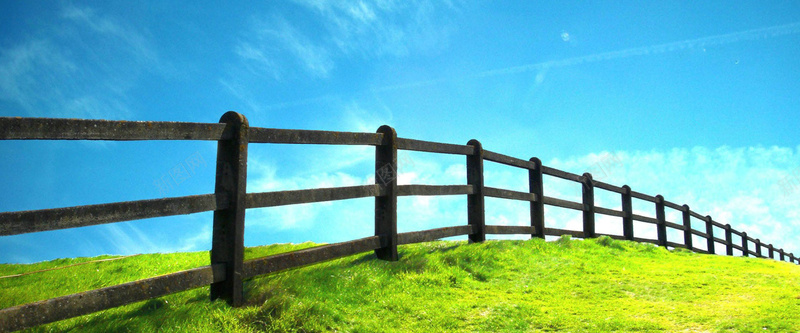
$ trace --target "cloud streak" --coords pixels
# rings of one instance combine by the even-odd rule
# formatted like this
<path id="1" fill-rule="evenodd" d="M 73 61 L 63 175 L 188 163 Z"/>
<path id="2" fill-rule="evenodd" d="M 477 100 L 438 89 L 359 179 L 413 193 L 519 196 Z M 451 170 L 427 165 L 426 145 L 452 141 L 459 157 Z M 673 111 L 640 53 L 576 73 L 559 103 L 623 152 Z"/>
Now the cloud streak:
<path id="1" fill-rule="evenodd" d="M 767 39 L 800 33 L 800 22 L 790 24 L 774 26 L 706 37 L 641 47 L 631 48 L 615 51 L 571 58 L 492 70 L 479 73 L 474 77 L 486 77 L 536 71 L 552 68 L 574 66 L 589 63 L 621 59 L 638 56 L 652 55 L 679 51 L 683 50 L 725 45 L 740 42 Z"/>
<path id="2" fill-rule="evenodd" d="M 652 55 L 674 52 L 683 50 L 725 45 L 741 42 L 768 39 L 791 35 L 800 34 L 800 22 L 790 24 L 773 26 L 699 38 L 626 49 L 558 60 L 554 60 L 517 66 L 495 69 L 467 75 L 455 78 L 445 78 L 428 80 L 398 85 L 394 85 L 377 88 L 376 91 L 389 91 L 434 85 L 449 82 L 530 72 L 542 72 L 553 68 L 568 67 L 591 63 L 615 60 L 633 57 Z"/>

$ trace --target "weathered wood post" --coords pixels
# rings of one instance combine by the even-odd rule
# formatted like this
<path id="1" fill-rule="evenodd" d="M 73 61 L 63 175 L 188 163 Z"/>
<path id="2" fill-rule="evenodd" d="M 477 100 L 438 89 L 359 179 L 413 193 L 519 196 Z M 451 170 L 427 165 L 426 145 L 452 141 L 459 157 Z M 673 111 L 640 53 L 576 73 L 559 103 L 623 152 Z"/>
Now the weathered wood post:
<path id="1" fill-rule="evenodd" d="M 485 241 L 485 218 L 484 191 L 483 149 L 481 144 L 478 140 L 472 139 L 466 144 L 474 148 L 474 154 L 466 156 L 467 176 L 467 183 L 473 187 L 473 194 L 468 195 L 468 224 L 473 227 L 473 233 L 469 234 L 468 238 L 470 243 Z"/>
<path id="2" fill-rule="evenodd" d="M 374 252 L 379 259 L 390 261 L 398 261 L 397 244 L 397 144 L 397 135 L 395 130 L 391 126 L 383 125 L 377 131 L 377 133 L 383 134 L 383 140 L 381 145 L 376 146 L 375 182 L 385 189 L 385 195 L 375 197 L 375 235 L 380 237 L 381 241 L 381 248 L 376 249 Z"/>
<path id="3" fill-rule="evenodd" d="M 584 238 L 596 238 L 595 227 L 594 191 L 593 179 L 590 173 L 584 173 L 582 177 L 582 182 L 583 220 L 583 224 Z"/>
<path id="4" fill-rule="evenodd" d="M 624 217 L 622 218 L 623 224 L 623 234 L 625 239 L 632 241 L 634 240 L 634 231 L 632 214 L 632 201 L 631 188 L 627 185 L 622 185 L 623 193 L 621 194 L 622 208 L 623 213 Z"/>
<path id="5" fill-rule="evenodd" d="M 657 222 L 657 231 L 658 245 L 660 246 L 667 247 L 667 235 L 665 221 L 665 210 L 664 197 L 660 194 L 655 197 L 656 218 Z"/>
<path id="6" fill-rule="evenodd" d="M 756 249 L 756 256 L 757 258 L 761 258 L 763 257 L 761 251 L 761 243 L 760 239 L 756 239 L 755 241 Z"/>
<path id="7" fill-rule="evenodd" d="M 708 237 L 707 240 L 707 247 L 709 254 L 715 254 L 715 244 L 713 230 L 713 221 L 712 217 L 707 215 L 706 218 L 706 233 Z"/>
<path id="8" fill-rule="evenodd" d="M 218 141 L 215 193 L 218 201 L 227 203 L 218 205 L 228 208 L 214 211 L 213 222 L 212 248 L 210 254 L 212 264 L 225 264 L 225 280 L 210 285 L 210 299 L 225 299 L 229 304 L 235 307 L 243 305 L 242 273 L 244 250 L 243 240 L 245 219 L 246 197 L 247 160 L 249 124 L 245 116 L 230 110 L 221 117 L 220 123 L 225 123 L 233 135 L 230 139 Z"/>
<path id="9" fill-rule="evenodd" d="M 542 163 L 540 159 L 534 157 L 529 160 L 534 164 L 534 168 L 529 170 L 529 186 L 530 192 L 534 194 L 537 200 L 530 203 L 531 226 L 535 229 L 531 237 L 545 238 L 545 234 L 544 230 L 545 226 L 544 217 L 544 204 L 543 181 Z"/>
<path id="10" fill-rule="evenodd" d="M 688 250 L 693 251 L 692 238 L 692 232 L 690 207 L 685 204 L 682 207 L 682 216 L 684 231 L 684 244 Z"/>
<path id="11" fill-rule="evenodd" d="M 726 254 L 729 256 L 733 256 L 733 251 L 732 232 L 732 228 L 730 224 L 726 224 L 725 228 L 726 246 Z"/>
<path id="12" fill-rule="evenodd" d="M 743 256 L 748 257 L 749 257 L 748 243 L 747 236 L 746 232 L 742 232 L 741 239 L 742 237 L 742 244 L 743 252 Z"/>

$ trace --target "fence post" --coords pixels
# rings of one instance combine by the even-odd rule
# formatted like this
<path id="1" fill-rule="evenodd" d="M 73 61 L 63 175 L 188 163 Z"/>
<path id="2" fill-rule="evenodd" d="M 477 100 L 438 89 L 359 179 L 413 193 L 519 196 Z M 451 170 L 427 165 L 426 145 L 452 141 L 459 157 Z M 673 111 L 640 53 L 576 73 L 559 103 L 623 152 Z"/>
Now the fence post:
<path id="1" fill-rule="evenodd" d="M 756 249 L 756 256 L 757 258 L 761 258 L 763 257 L 761 251 L 761 244 L 760 239 L 756 239 L 755 241 Z"/>
<path id="2" fill-rule="evenodd" d="M 682 213 L 684 232 L 684 244 L 688 250 L 693 251 L 692 240 L 692 236 L 691 229 L 692 231 L 690 209 L 688 205 L 684 204 L 682 207 Z"/>
<path id="3" fill-rule="evenodd" d="M 770 259 L 774 259 L 774 248 L 772 244 L 769 244 L 768 247 L 768 256 Z"/>
<path id="4" fill-rule="evenodd" d="M 622 185 L 623 193 L 621 194 L 622 208 L 623 213 L 624 217 L 622 218 L 623 224 L 623 235 L 626 240 L 634 241 L 634 233 L 632 213 L 632 201 L 631 188 L 627 185 Z"/>
<path id="5" fill-rule="evenodd" d="M 733 249 L 732 244 L 733 246 L 732 237 L 732 228 L 730 224 L 726 224 L 725 228 L 726 246 L 726 254 L 729 256 L 733 256 Z"/>
<path id="6" fill-rule="evenodd" d="M 483 158 L 483 151 L 481 143 L 477 140 L 473 139 L 466 144 L 474 147 L 474 155 L 467 155 L 467 180 L 468 184 L 473 186 L 473 194 L 468 195 L 468 224 L 473 226 L 473 232 L 468 236 L 471 243 L 478 242 L 483 242 L 485 239 L 485 210 L 483 189 L 484 185 Z"/>
<path id="7" fill-rule="evenodd" d="M 715 254 L 715 241 L 714 241 L 712 217 L 707 215 L 706 218 L 706 233 L 708 237 L 707 242 L 707 247 L 709 254 Z"/>
<path id="8" fill-rule="evenodd" d="M 747 236 L 746 232 L 742 232 L 741 239 L 742 237 L 742 242 L 743 254 L 745 257 L 749 257 L 748 243 Z"/>
<path id="9" fill-rule="evenodd" d="M 379 259 L 390 261 L 398 261 L 397 244 L 397 146 L 396 140 L 397 138 L 396 132 L 391 126 L 383 125 L 376 132 L 383 134 L 383 140 L 381 145 L 376 146 L 375 182 L 385 189 L 385 195 L 375 197 L 375 235 L 381 237 L 381 248 L 376 249 L 374 252 Z"/>
<path id="10" fill-rule="evenodd" d="M 583 213 L 583 224 L 584 238 L 596 238 L 595 227 L 594 192 L 594 189 L 592 177 L 590 173 L 584 173 L 582 181 Z"/>
<path id="11" fill-rule="evenodd" d="M 545 226 L 544 217 L 544 204 L 543 181 L 542 163 L 540 159 L 534 157 L 529 160 L 534 164 L 533 169 L 529 170 L 529 184 L 530 192 L 534 194 L 537 200 L 530 203 L 531 225 L 534 229 L 534 233 L 530 236 L 545 239 L 545 234 L 544 230 Z"/>
<path id="12" fill-rule="evenodd" d="M 247 156 L 249 125 L 246 117 L 230 110 L 221 117 L 220 123 L 225 123 L 227 127 L 231 129 L 233 135 L 232 139 L 218 141 L 216 170 L 215 193 L 218 201 L 228 201 L 227 208 L 214 211 L 213 222 L 212 248 L 210 254 L 211 264 L 225 264 L 225 280 L 210 285 L 210 299 L 225 299 L 230 305 L 236 307 L 243 304 L 242 272 L 243 266 L 244 247 L 243 240 L 246 203 Z"/>
<path id="13" fill-rule="evenodd" d="M 785 261 L 785 253 L 783 249 L 782 248 L 778 250 L 780 261 Z"/>
<path id="14" fill-rule="evenodd" d="M 667 247 L 667 238 L 665 220 L 665 212 L 664 197 L 661 195 L 657 195 L 655 198 L 656 215 L 657 223 L 657 231 L 658 245 L 661 246 Z"/>

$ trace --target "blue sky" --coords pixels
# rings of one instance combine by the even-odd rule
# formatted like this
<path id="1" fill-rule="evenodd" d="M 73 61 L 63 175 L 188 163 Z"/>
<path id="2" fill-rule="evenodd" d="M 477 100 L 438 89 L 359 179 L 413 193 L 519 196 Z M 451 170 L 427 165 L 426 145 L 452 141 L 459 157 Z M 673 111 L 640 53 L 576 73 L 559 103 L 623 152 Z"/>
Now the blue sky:
<path id="1" fill-rule="evenodd" d="M 456 1 L 295 1 L 252 3 L 0 2 L 0 116 L 89 118 L 102 119 L 215 122 L 228 109 L 246 114 L 252 126 L 373 132 L 382 124 L 392 125 L 401 137 L 462 144 L 475 137 L 487 149 L 522 158 L 537 156 L 547 165 L 578 173 L 592 172 L 596 178 L 680 203 L 800 255 L 800 144 L 796 129 L 800 122 L 800 5 L 793 1 L 621 2 Z M 0 141 L 1 212 L 213 193 L 215 144 L 211 142 L 112 142 Z M 211 214 L 207 213 L 5 237 L 0 237 L 0 262 L 32 262 L 62 257 L 202 250 L 210 248 Z M 249 192 L 365 184 L 372 181 L 373 147 L 250 145 Z M 246 246 L 304 241 L 335 242 L 372 233 L 372 199 L 247 210 Z M 466 223 L 466 198 L 400 198 L 399 230 L 407 231 Z M 464 157 L 400 152 L 400 182 L 408 184 L 464 184 Z M 488 223 L 525 225 L 529 218 L 526 204 L 487 199 Z M 526 190 L 526 172 L 487 163 L 486 185 Z M 548 226 L 580 228 L 579 213 L 548 208 L 546 215 Z M 579 199 L 580 186 L 548 179 L 546 194 L 568 199 Z M 622 233 L 617 219 L 601 218 L 598 231 Z M 617 197 L 598 193 L 598 201 L 611 209 L 619 206 Z M 651 205 L 633 204 L 640 213 L 653 216 Z M 654 228 L 637 226 L 637 234 L 655 235 Z M 184 170 L 189 177 L 173 178 L 174 170 Z M 678 214 L 670 211 L 667 219 L 678 222 Z"/>

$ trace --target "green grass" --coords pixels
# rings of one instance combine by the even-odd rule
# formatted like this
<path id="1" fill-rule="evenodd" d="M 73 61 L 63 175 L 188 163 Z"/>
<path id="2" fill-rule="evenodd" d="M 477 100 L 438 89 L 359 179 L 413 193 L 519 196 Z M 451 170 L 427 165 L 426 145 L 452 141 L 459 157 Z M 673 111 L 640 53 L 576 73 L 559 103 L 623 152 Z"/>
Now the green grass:
<path id="1" fill-rule="evenodd" d="M 582 241 L 563 238 L 557 241 L 489 241 L 480 244 L 446 241 L 400 246 L 400 262 L 379 261 L 371 254 L 364 254 L 246 281 L 247 306 L 234 309 L 219 301 L 209 302 L 207 287 L 159 298 L 35 328 L 33 331 L 128 331 L 253 332 L 260 331 L 293 332 L 339 331 L 344 332 L 547 332 L 554 331 L 577 332 L 632 331 L 659 332 L 798 332 L 800 327 L 800 266 L 772 260 L 704 255 L 683 251 L 669 251 L 649 245 L 602 238 Z M 208 264 L 207 252 L 145 255 L 83 265 L 0 280 L 0 308 L 101 287 Z M 0 265 L 0 276 L 73 264 L 90 259 L 69 259 L 31 265 Z M 248 259 L 315 245 L 306 243 L 297 245 L 274 245 L 247 249 Z"/>

